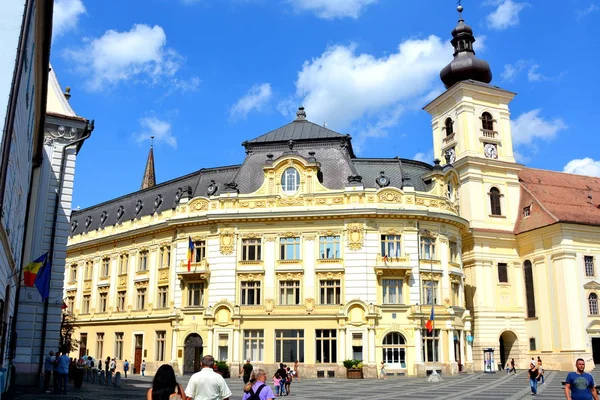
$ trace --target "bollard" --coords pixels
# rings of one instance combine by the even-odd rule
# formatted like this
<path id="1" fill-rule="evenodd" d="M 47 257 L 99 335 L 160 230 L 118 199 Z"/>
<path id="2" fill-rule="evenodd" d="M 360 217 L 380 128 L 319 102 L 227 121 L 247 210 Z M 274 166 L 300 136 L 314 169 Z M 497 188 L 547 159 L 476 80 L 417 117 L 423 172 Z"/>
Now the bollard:
<path id="1" fill-rule="evenodd" d="M 104 374 L 101 370 L 98 374 L 98 383 L 102 385 L 103 383 L 104 385 Z"/>
<path id="2" fill-rule="evenodd" d="M 116 372 L 113 385 L 115 386 L 113 387 L 120 388 L 121 386 L 121 374 L 120 372 Z"/>

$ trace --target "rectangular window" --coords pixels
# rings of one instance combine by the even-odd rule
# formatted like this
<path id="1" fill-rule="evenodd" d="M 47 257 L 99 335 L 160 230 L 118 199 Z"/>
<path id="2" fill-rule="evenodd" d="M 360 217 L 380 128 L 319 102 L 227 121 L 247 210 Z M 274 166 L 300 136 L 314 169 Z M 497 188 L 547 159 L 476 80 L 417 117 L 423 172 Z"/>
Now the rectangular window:
<path id="1" fill-rule="evenodd" d="M 168 306 L 168 293 L 169 287 L 165 285 L 166 286 L 159 286 L 158 288 L 158 292 L 157 307 L 160 308 L 167 308 Z"/>
<path id="2" fill-rule="evenodd" d="M 85 272 L 84 276 L 85 280 L 91 280 L 93 275 L 93 261 L 90 260 L 85 262 L 85 268 L 84 272 Z"/>
<path id="3" fill-rule="evenodd" d="M 253 239 L 247 238 L 242 240 L 242 261 L 261 261 L 261 239 Z"/>
<path id="4" fill-rule="evenodd" d="M 77 264 L 72 264 L 70 267 L 70 282 L 75 282 L 77 279 Z"/>
<path id="5" fill-rule="evenodd" d="M 421 251 L 420 258 L 422 259 L 429 260 L 436 259 L 435 239 L 430 237 L 421 237 Z"/>
<path id="6" fill-rule="evenodd" d="M 275 361 L 278 363 L 284 362 L 292 363 L 297 360 L 302 364 L 304 361 L 304 330 L 275 330 Z"/>
<path id="7" fill-rule="evenodd" d="M 118 333 L 115 333 L 115 357 L 118 361 L 123 359 L 123 341 L 124 333 L 120 332 L 116 332 Z"/>
<path id="8" fill-rule="evenodd" d="M 499 263 L 497 264 L 498 270 L 498 281 L 501 283 L 508 283 L 508 278 L 507 263 Z"/>
<path id="9" fill-rule="evenodd" d="M 527 206 L 523 208 L 523 217 L 529 217 L 531 214 L 531 206 Z"/>
<path id="10" fill-rule="evenodd" d="M 104 333 L 97 333 L 96 348 L 95 358 L 100 359 L 98 360 L 102 359 L 103 355 L 104 335 Z"/>
<path id="11" fill-rule="evenodd" d="M 432 304 L 438 304 L 438 281 L 432 280 L 422 280 L 423 290 L 423 299 L 422 303 L 431 305 Z"/>
<path id="12" fill-rule="evenodd" d="M 108 293 L 104 292 L 99 294 L 99 306 L 98 308 L 99 312 L 106 312 L 107 310 L 107 303 Z"/>
<path id="13" fill-rule="evenodd" d="M 319 244 L 320 248 L 319 252 L 320 256 L 320 259 L 341 259 L 340 252 L 340 236 L 321 236 L 319 240 L 320 242 Z"/>
<path id="14" fill-rule="evenodd" d="M 139 254 L 139 258 L 138 271 L 142 272 L 148 270 L 148 251 L 140 251 Z"/>
<path id="15" fill-rule="evenodd" d="M 381 235 L 381 257 L 396 258 L 401 257 L 401 235 Z"/>
<path id="16" fill-rule="evenodd" d="M 264 357 L 264 330 L 244 330 L 244 359 L 254 361 L 263 361 Z"/>
<path id="17" fill-rule="evenodd" d="M 110 260 L 110 258 L 105 258 L 101 260 L 103 261 L 102 262 L 101 274 L 100 276 L 101 278 L 105 278 L 109 276 Z"/>
<path id="18" fill-rule="evenodd" d="M 156 334 L 156 353 L 155 351 L 156 356 L 155 360 L 158 361 L 164 361 L 165 359 L 165 353 L 166 343 L 165 339 L 166 337 L 166 331 L 157 331 Z"/>
<path id="19" fill-rule="evenodd" d="M 341 280 L 319 280 L 320 289 L 320 293 L 319 304 L 326 305 L 332 305 L 341 304 Z"/>
<path id="20" fill-rule="evenodd" d="M 67 299 L 67 309 L 69 313 L 73 313 L 74 308 L 74 304 L 75 298 L 74 296 L 69 296 Z"/>
<path id="21" fill-rule="evenodd" d="M 316 357 L 317 363 L 337 363 L 337 347 L 336 332 L 335 328 L 330 330 L 316 330 Z"/>
<path id="22" fill-rule="evenodd" d="M 257 281 L 243 281 L 240 283 L 241 287 L 241 305 L 261 305 L 261 282 Z"/>
<path id="23" fill-rule="evenodd" d="M 457 242 L 451 241 L 449 242 L 450 262 L 454 263 L 458 263 L 459 261 L 459 257 L 458 246 Z"/>
<path id="24" fill-rule="evenodd" d="M 585 272 L 586 276 L 591 277 L 595 276 L 594 257 L 592 256 L 584 256 Z"/>
<path id="25" fill-rule="evenodd" d="M 439 329 L 435 329 L 430 332 L 426 329 L 422 329 L 423 343 L 423 358 L 424 362 L 439 362 L 439 339 L 440 331 Z"/>
<path id="26" fill-rule="evenodd" d="M 159 268 L 169 268 L 171 263 L 171 247 L 169 246 L 162 246 L 164 247 L 160 247 L 159 254 Z"/>
<path id="27" fill-rule="evenodd" d="M 129 255 L 127 254 L 121 254 L 119 258 L 119 275 L 122 275 L 127 274 L 129 261 Z"/>
<path id="28" fill-rule="evenodd" d="M 125 311 L 126 301 L 126 291 L 119 291 L 117 295 L 117 311 Z"/>
<path id="29" fill-rule="evenodd" d="M 280 238 L 280 260 L 301 260 L 300 253 L 300 237 L 292 237 L 290 238 Z"/>
<path id="30" fill-rule="evenodd" d="M 204 283 L 188 283 L 188 298 L 187 307 L 201 307 L 203 304 L 203 299 Z"/>
<path id="31" fill-rule="evenodd" d="M 296 280 L 290 281 L 280 281 L 280 305 L 300 305 L 300 281 Z"/>
<path id="32" fill-rule="evenodd" d="M 206 242 L 204 241 L 198 241 L 194 242 L 194 262 L 199 262 L 203 261 L 206 257 Z"/>
<path id="33" fill-rule="evenodd" d="M 90 295 L 85 295 L 83 296 L 82 309 L 82 313 L 84 314 L 88 314 L 90 311 Z"/>
<path id="34" fill-rule="evenodd" d="M 382 279 L 383 300 L 383 304 L 403 304 L 402 292 L 403 280 L 401 279 Z"/>
<path id="35" fill-rule="evenodd" d="M 529 345 L 530 351 L 536 351 L 536 339 L 534 338 L 530 338 L 529 341 Z"/>
<path id="36" fill-rule="evenodd" d="M 456 282 L 452 282 L 451 284 L 452 298 L 452 305 L 455 306 L 461 306 L 460 297 L 460 284 Z"/>
<path id="37" fill-rule="evenodd" d="M 146 289 L 147 288 L 138 288 L 137 291 L 137 302 L 136 304 L 137 310 L 143 310 L 145 309 Z"/>

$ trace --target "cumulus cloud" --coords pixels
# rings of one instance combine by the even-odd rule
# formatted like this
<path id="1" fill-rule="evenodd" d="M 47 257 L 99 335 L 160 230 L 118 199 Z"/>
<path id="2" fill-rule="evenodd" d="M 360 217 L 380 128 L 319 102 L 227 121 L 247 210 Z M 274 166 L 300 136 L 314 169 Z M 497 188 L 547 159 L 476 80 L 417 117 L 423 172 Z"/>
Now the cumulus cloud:
<path id="1" fill-rule="evenodd" d="M 563 169 L 563 172 L 582 175 L 592 176 L 596 177 L 600 177 L 600 160 L 595 160 L 591 158 L 587 157 L 582 159 L 575 159 L 568 162 Z"/>
<path id="2" fill-rule="evenodd" d="M 230 108 L 230 116 L 232 120 L 241 119 L 246 119 L 247 115 L 253 110 L 262 111 L 271 98 L 272 96 L 272 91 L 270 83 L 263 83 L 252 86 L 246 94 L 236 102 L 237 103 Z"/>
<path id="3" fill-rule="evenodd" d="M 141 131 L 134 134 L 135 140 L 139 143 L 149 140 L 154 136 L 154 141 L 158 143 L 163 142 L 175 149 L 177 148 L 177 141 L 172 132 L 172 126 L 169 122 L 159 119 L 155 116 L 149 116 L 140 119 L 140 123 Z"/>
<path id="4" fill-rule="evenodd" d="M 361 13 L 368 5 L 376 3 L 379 0 L 286 0 L 293 5 L 297 11 L 306 11 L 313 12 L 320 18 L 326 19 L 345 18 L 347 17 L 357 19 Z"/>
<path id="5" fill-rule="evenodd" d="M 513 139 L 513 143 L 517 146 L 522 145 L 531 145 L 536 139 L 549 140 L 554 138 L 558 132 L 567 128 L 566 124 L 561 118 L 547 119 L 540 117 L 541 109 L 535 109 L 522 114 L 515 120 L 511 121 Z"/>
<path id="6" fill-rule="evenodd" d="M 509 27 L 518 25 L 519 21 L 519 15 L 522 10 L 530 4 L 526 3 L 521 3 L 510 0 L 504 0 L 498 4 L 496 10 L 491 13 L 487 16 L 487 21 L 491 28 L 499 30 L 503 30 Z"/>
<path id="7" fill-rule="evenodd" d="M 162 27 L 156 25 L 152 27 L 142 24 L 133 25 L 131 30 L 123 32 L 108 30 L 100 38 L 86 39 L 85 44 L 82 48 L 67 50 L 67 54 L 76 64 L 79 70 L 88 76 L 87 87 L 93 91 L 99 91 L 123 81 L 138 80 L 149 80 L 154 84 L 164 79 L 173 77 L 180 67 L 184 58 L 174 50 L 166 47 L 166 35 Z"/>
<path id="8" fill-rule="evenodd" d="M 576 16 L 578 20 L 580 20 L 591 14 L 600 10 L 600 7 L 594 4 L 590 4 L 590 6 L 584 9 L 579 9 L 575 10 Z"/>
<path id="9" fill-rule="evenodd" d="M 330 47 L 318 57 L 304 63 L 296 82 L 296 96 L 300 99 L 297 104 L 303 104 L 306 108 L 308 119 L 321 123 L 326 121 L 331 128 L 340 131 L 353 127 L 354 142 L 362 143 L 367 138 L 384 136 L 387 129 L 395 125 L 399 120 L 402 112 L 413 109 L 415 103 L 436 93 L 435 88 L 440 85 L 439 78 L 439 70 L 450 61 L 453 51 L 450 45 L 434 35 L 424 39 L 409 39 L 399 44 L 397 51 L 387 56 L 377 57 L 367 53 L 358 54 L 355 45 Z"/>
<path id="10" fill-rule="evenodd" d="M 433 150 L 431 149 L 426 152 L 420 152 L 416 153 L 413 157 L 413 160 L 424 162 L 430 164 L 432 164 L 434 159 Z"/>
<path id="11" fill-rule="evenodd" d="M 77 27 L 81 15 L 85 14 L 86 10 L 82 0 L 56 0 L 53 13 L 53 30 L 52 35 L 54 39 Z"/>

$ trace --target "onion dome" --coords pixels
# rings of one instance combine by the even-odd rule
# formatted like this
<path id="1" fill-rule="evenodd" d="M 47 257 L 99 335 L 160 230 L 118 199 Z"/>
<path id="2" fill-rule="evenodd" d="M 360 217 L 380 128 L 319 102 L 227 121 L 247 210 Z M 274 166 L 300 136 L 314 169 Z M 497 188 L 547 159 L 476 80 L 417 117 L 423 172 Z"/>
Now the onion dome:
<path id="1" fill-rule="evenodd" d="M 468 80 L 473 80 L 485 83 L 490 83 L 492 79 L 492 75 L 490 67 L 487 62 L 476 57 L 473 48 L 473 44 L 475 41 L 472 28 L 466 24 L 462 16 L 463 7 L 460 4 L 457 9 L 459 13 L 459 18 L 457 26 L 453 29 L 451 42 L 454 48 L 454 58 L 448 65 L 444 67 L 440 73 L 440 77 L 446 88 L 449 88 L 458 82 Z"/>

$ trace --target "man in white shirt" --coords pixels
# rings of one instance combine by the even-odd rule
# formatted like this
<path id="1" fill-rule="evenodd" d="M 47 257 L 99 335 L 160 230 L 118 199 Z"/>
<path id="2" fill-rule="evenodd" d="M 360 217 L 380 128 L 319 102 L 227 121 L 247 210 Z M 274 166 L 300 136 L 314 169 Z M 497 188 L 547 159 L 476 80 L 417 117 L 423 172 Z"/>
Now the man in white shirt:
<path id="1" fill-rule="evenodd" d="M 191 377 L 185 390 L 185 393 L 188 398 L 195 400 L 228 400 L 232 394 L 225 381 L 221 375 L 216 373 L 213 368 L 215 364 L 214 358 L 210 355 L 208 355 L 203 357 L 201 364 L 202 365 L 202 369 Z"/>

